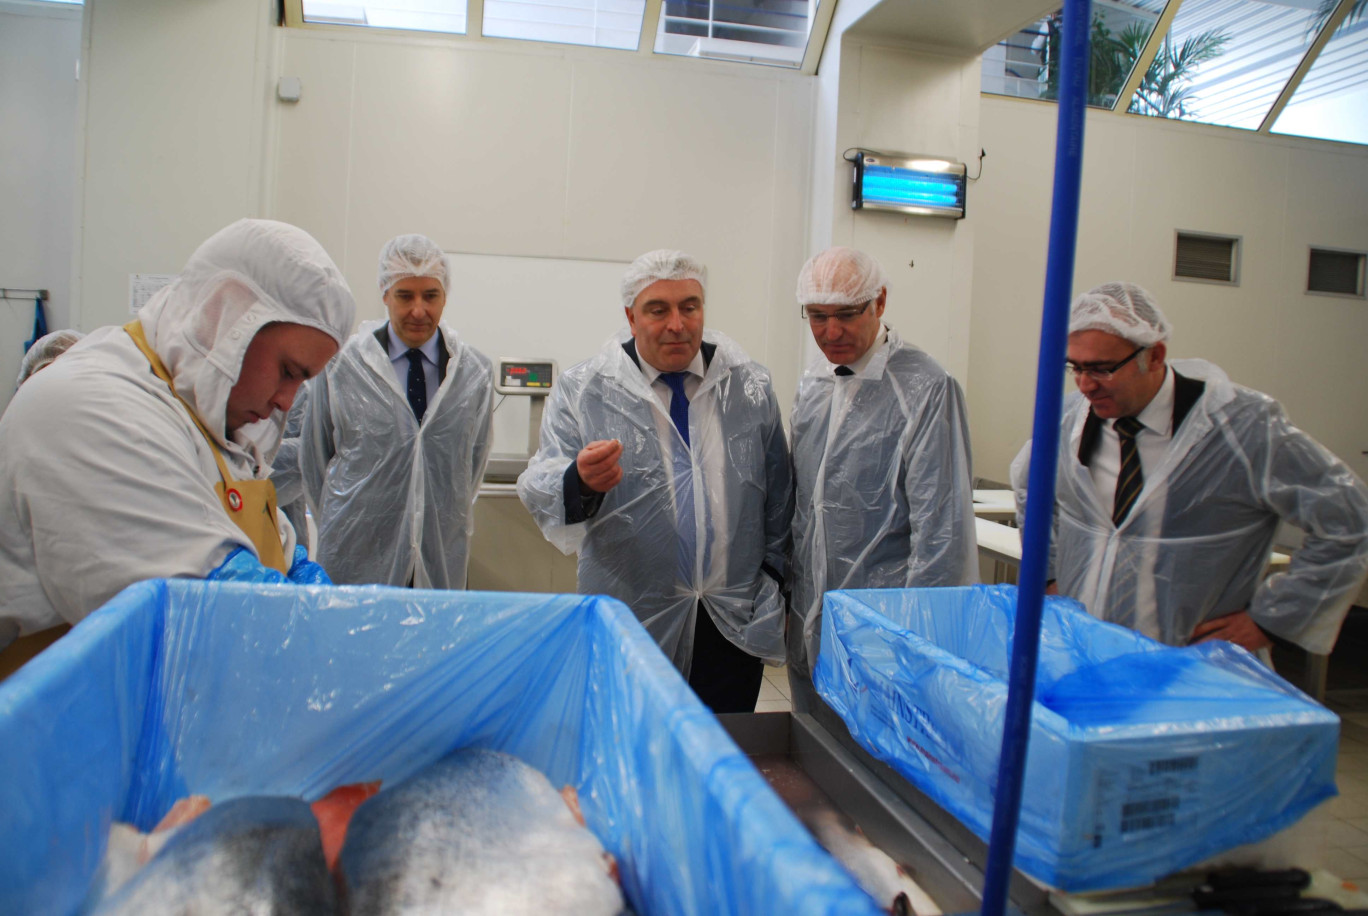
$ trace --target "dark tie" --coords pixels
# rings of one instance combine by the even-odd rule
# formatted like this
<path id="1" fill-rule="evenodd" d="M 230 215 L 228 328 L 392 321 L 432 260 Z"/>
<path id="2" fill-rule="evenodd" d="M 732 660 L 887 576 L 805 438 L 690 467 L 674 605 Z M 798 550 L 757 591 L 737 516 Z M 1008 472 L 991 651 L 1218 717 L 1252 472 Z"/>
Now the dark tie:
<path id="1" fill-rule="evenodd" d="M 1134 417 L 1124 417 L 1115 420 L 1114 427 L 1119 439 L 1121 462 L 1114 498 L 1113 521 L 1118 526 L 1124 521 L 1143 488 L 1144 480 L 1139 451 L 1136 441 L 1137 434 L 1146 427 Z"/>
<path id="2" fill-rule="evenodd" d="M 409 363 L 409 368 L 407 384 L 407 397 L 416 418 L 421 424 L 426 408 L 426 378 L 423 365 L 423 355 L 420 349 L 410 348 L 406 353 Z"/>
<path id="3" fill-rule="evenodd" d="M 854 371 L 847 366 L 840 365 L 835 368 L 835 375 L 842 377 L 854 376 Z"/>
<path id="4" fill-rule="evenodd" d="M 672 391 L 672 396 L 670 404 L 670 415 L 671 419 L 686 445 L 690 445 L 688 406 L 689 402 L 684 390 L 684 381 L 688 373 L 682 371 L 661 373 L 660 377 Z"/>

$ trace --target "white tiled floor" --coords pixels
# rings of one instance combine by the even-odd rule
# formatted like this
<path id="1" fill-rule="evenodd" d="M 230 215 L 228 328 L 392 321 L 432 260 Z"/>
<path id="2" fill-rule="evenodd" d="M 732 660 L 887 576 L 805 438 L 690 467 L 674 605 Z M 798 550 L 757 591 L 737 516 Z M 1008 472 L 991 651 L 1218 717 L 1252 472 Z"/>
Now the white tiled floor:
<path id="1" fill-rule="evenodd" d="M 790 690 L 785 667 L 775 667 L 765 666 L 764 677 L 755 712 L 786 712 L 791 710 Z"/>
<path id="2" fill-rule="evenodd" d="M 1315 812 L 1324 826 L 1322 861 L 1317 864 L 1341 879 L 1355 883 L 1361 889 L 1368 890 L 1368 690 L 1338 692 L 1326 704 L 1341 717 L 1342 723 L 1337 771 L 1337 783 L 1340 795 Z M 790 691 L 785 667 L 766 667 L 756 712 L 790 711 L 791 706 Z"/>
<path id="3" fill-rule="evenodd" d="M 1324 867 L 1338 877 L 1354 882 L 1362 889 L 1368 889 L 1368 690 L 1338 692 L 1328 699 L 1327 706 L 1342 717 L 1336 782 L 1341 795 L 1327 803 L 1326 810 L 1333 817 L 1328 821 L 1325 837 L 1326 849 Z"/>

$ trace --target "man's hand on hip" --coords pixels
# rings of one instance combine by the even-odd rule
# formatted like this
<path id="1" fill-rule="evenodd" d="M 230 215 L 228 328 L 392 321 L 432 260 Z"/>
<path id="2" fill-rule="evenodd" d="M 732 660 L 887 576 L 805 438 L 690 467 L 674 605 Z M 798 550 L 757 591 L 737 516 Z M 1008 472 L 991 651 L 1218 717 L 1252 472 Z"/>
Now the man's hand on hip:
<path id="1" fill-rule="evenodd" d="M 595 492 L 606 493 L 623 480 L 623 472 L 620 463 L 623 448 L 619 440 L 598 440 L 589 443 L 578 454 L 576 460 L 577 472 L 584 485 Z"/>
<path id="2" fill-rule="evenodd" d="M 1270 647 L 1272 642 L 1252 619 L 1246 610 L 1241 610 L 1203 622 L 1194 629 L 1190 644 L 1219 639 L 1238 645 L 1252 652 Z"/>

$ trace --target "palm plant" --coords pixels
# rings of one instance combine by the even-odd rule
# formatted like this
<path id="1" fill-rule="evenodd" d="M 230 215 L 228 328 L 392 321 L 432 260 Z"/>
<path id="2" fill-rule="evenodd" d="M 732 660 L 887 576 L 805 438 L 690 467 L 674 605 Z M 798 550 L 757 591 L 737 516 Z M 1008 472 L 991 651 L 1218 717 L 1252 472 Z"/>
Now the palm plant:
<path id="1" fill-rule="evenodd" d="M 1314 38 L 1325 26 L 1339 4 L 1339 0 L 1321 0 L 1315 16 L 1307 27 L 1308 38 Z M 1362 18 L 1368 7 L 1368 0 L 1355 0 L 1341 26 L 1346 27 Z"/>
<path id="2" fill-rule="evenodd" d="M 1192 118 L 1196 115 L 1190 82 L 1199 66 L 1222 55 L 1230 36 L 1212 30 L 1191 36 L 1176 49 L 1170 36 L 1166 36 L 1130 104 L 1128 112 L 1168 118 Z"/>
<path id="3" fill-rule="evenodd" d="M 1230 39 L 1227 34 L 1213 30 L 1191 37 L 1175 50 L 1169 37 L 1165 38 L 1128 109 L 1132 113 L 1169 117 L 1191 117 L 1195 112 L 1190 83 L 1200 65 L 1222 55 Z M 1150 37 L 1150 25 L 1133 22 L 1118 35 L 1112 32 L 1099 14 L 1094 14 L 1091 29 L 1088 98 L 1089 106 L 1111 108 L 1115 106 L 1118 95 Z M 1041 51 L 1045 65 L 1043 98 L 1058 98 L 1059 74 L 1060 13 L 1047 18 L 1045 38 Z M 1368 5 L 1368 0 L 1355 0 L 1360 5 Z M 1321 0 L 1332 5 L 1337 0 Z"/>

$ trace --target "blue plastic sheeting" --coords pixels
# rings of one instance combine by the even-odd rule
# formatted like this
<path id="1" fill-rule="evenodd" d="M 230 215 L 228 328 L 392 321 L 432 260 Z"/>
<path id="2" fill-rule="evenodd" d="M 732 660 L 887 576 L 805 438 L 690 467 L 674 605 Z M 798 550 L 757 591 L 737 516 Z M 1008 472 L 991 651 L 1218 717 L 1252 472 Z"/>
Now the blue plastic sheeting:
<path id="1" fill-rule="evenodd" d="M 1223 641 L 1176 649 L 1091 617 L 1072 599 L 1050 597 L 1044 605 L 1036 691 L 1015 860 L 1016 867 L 1052 887 L 1075 891 L 1142 885 L 1232 847 L 1265 839 L 1333 795 L 1339 719 L 1272 673 L 1250 654 Z M 1012 585 L 960 588 L 829 592 L 825 597 L 822 645 L 814 677 L 817 690 L 845 722 L 855 739 L 986 840 L 991 825 L 1016 599 Z"/>
<path id="2" fill-rule="evenodd" d="M 874 904 L 814 842 L 688 688 L 625 606 L 608 598 L 426 591 L 369 587 L 329 588 L 171 580 L 132 585 L 0 687 L 0 913 L 76 912 L 100 862 L 111 820 L 149 829 L 182 796 L 199 792 L 217 801 L 248 794 L 287 794 L 314 800 L 338 785 L 381 779 L 392 785 L 460 746 L 504 749 L 545 771 L 554 785 L 574 784 L 589 825 L 619 861 L 625 893 L 640 914 L 728 913 L 875 914 Z"/>

